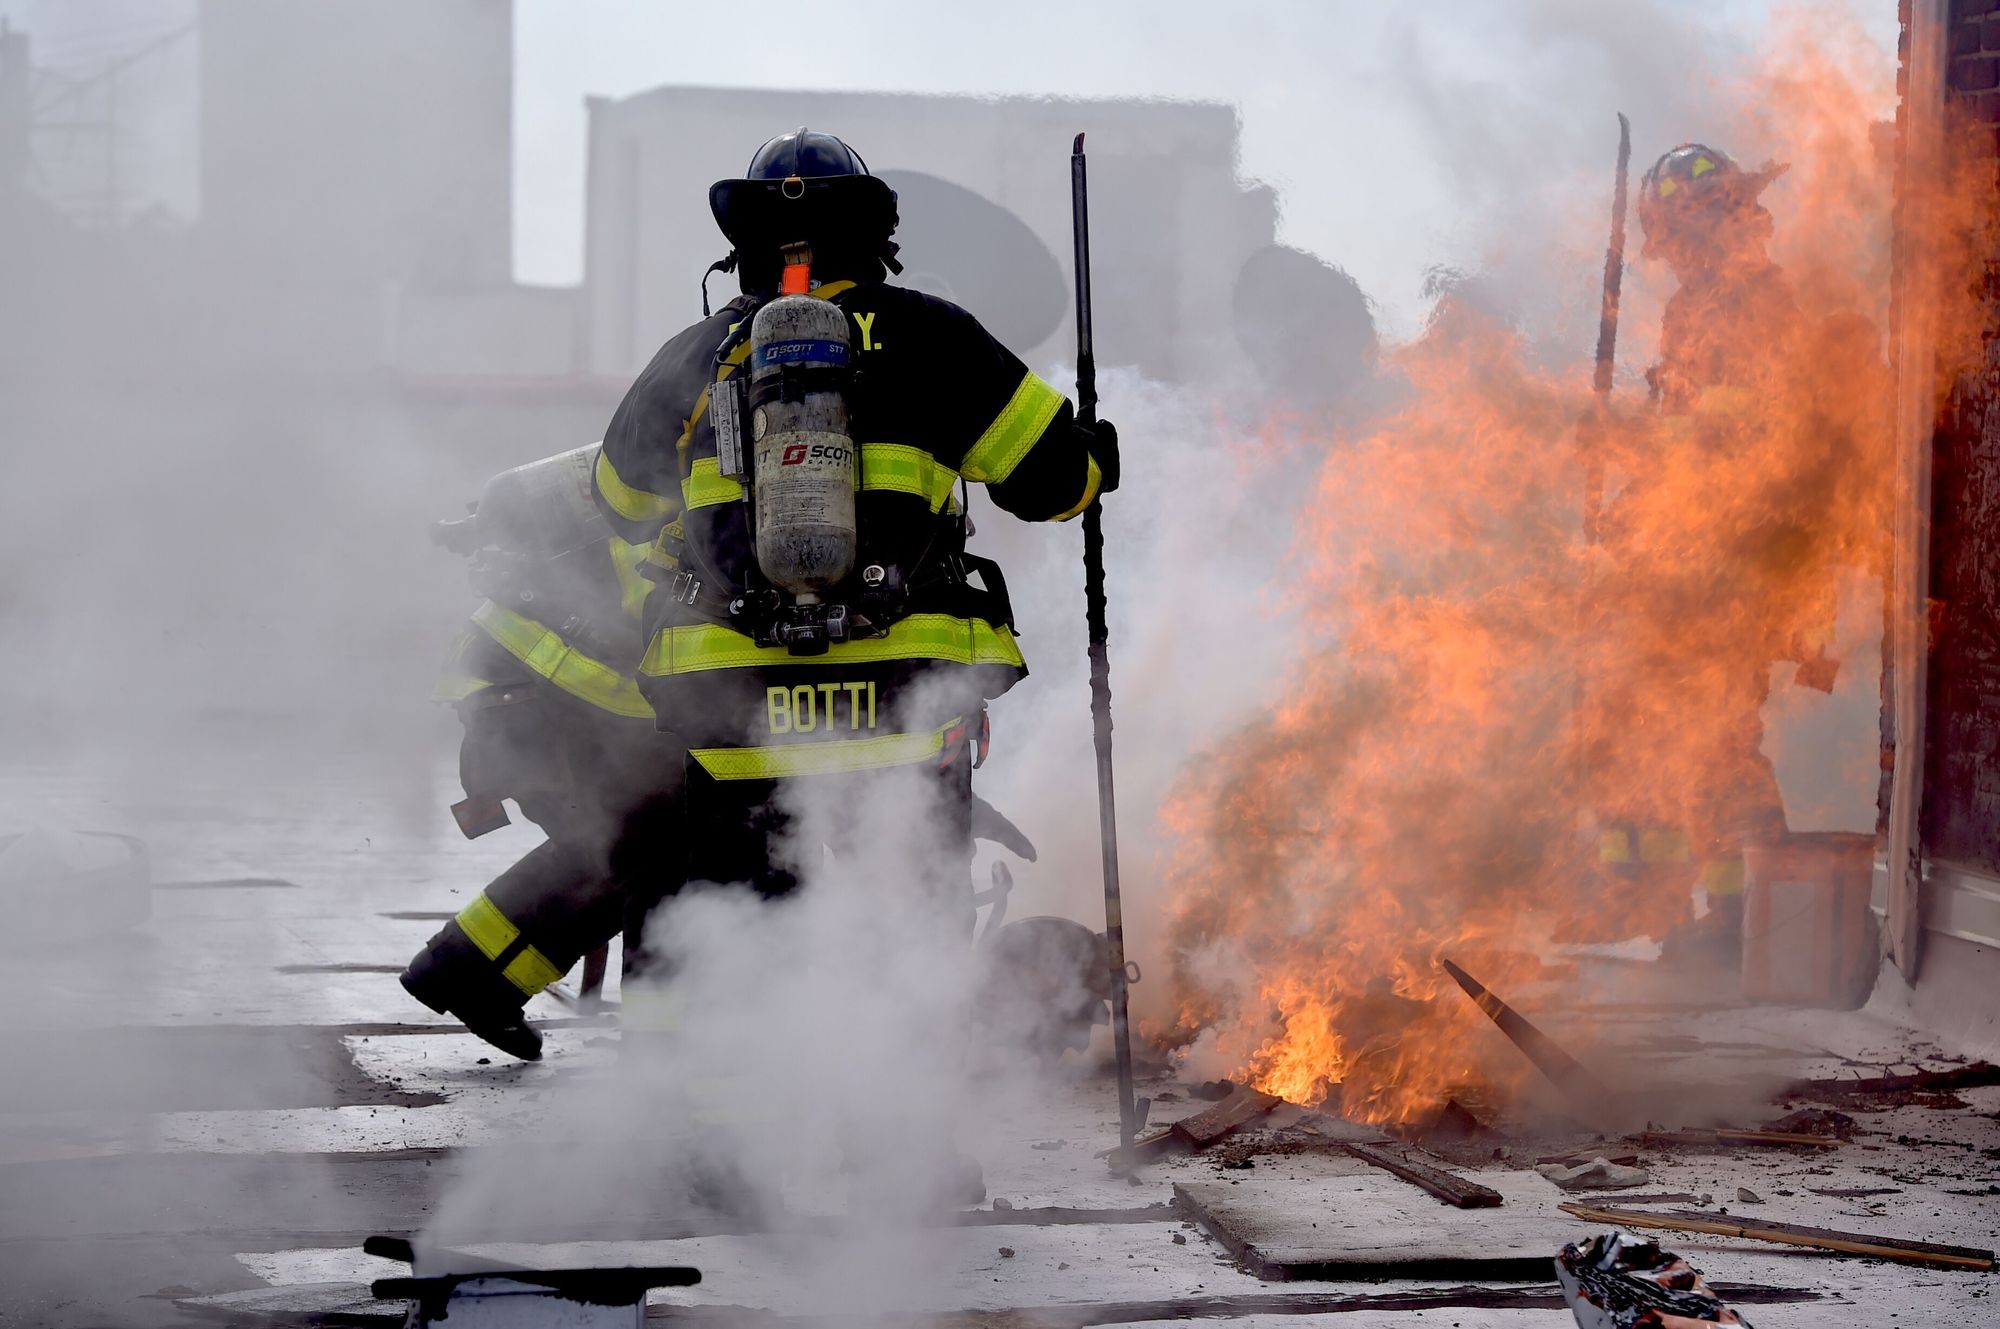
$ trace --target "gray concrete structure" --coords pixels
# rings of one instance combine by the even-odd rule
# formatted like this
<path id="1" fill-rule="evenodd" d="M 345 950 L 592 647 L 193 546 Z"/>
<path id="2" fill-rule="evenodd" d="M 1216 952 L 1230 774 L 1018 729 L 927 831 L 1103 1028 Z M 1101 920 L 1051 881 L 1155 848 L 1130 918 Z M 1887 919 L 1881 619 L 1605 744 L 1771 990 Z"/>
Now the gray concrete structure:
<path id="1" fill-rule="evenodd" d="M 966 304 L 1032 363 L 1047 364 L 1071 355 L 1069 151 L 1075 132 L 1088 132 L 1100 363 L 1136 364 L 1158 379 L 1177 380 L 1241 358 L 1232 324 L 1232 294 L 1245 261 L 1274 242 L 1277 202 L 1271 189 L 1239 178 L 1237 112 L 1220 103 L 1089 101 L 665 87 L 624 99 L 591 101 L 585 291 L 586 365 L 597 374 L 629 374 L 698 313 L 701 272 L 727 249 L 707 210 L 708 183 L 739 174 L 756 145 L 802 123 L 846 137 L 901 194 L 904 281 Z M 718 301 L 735 292 L 734 278 L 718 275 L 712 286 Z"/>

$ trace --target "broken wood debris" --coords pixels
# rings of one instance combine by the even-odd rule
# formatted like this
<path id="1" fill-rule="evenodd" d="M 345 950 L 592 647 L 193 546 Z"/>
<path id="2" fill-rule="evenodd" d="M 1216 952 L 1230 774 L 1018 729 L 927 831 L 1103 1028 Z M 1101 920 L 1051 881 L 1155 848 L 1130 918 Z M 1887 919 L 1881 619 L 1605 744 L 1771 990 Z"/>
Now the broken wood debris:
<path id="1" fill-rule="evenodd" d="M 1178 1146 L 1194 1149 L 1205 1148 L 1269 1112 L 1284 1100 L 1245 1086 L 1236 1089 L 1222 1102 L 1135 1140 L 1131 1149 L 1135 1161 L 1148 1161 L 1159 1157 Z M 1116 1155 L 1114 1149 L 1103 1156 Z"/>
<path id="2" fill-rule="evenodd" d="M 1687 1231 L 1814 1248 L 1914 1264 L 1984 1270 L 1994 1268 L 1994 1251 L 1832 1230 L 1766 1220 L 1743 1221 L 1722 1215 L 1678 1211 L 1662 1214 L 1565 1202 L 1559 1206 L 1564 1212 L 1585 1220 L 1632 1227 Z"/>
<path id="3" fill-rule="evenodd" d="M 1201 1148 L 1211 1144 L 1270 1111 L 1284 1100 L 1243 1085 L 1215 1106 L 1173 1123 L 1169 1129 L 1176 1138 L 1193 1148 Z"/>
<path id="4" fill-rule="evenodd" d="M 1502 1196 L 1496 1191 L 1447 1171 L 1409 1158 L 1388 1147 L 1348 1141 L 1343 1147 L 1353 1156 L 1417 1186 L 1445 1203 L 1461 1209 L 1493 1207 L 1502 1204 Z"/>
<path id="5" fill-rule="evenodd" d="M 1711 1130 L 1647 1131 L 1639 1137 L 1644 1144 L 1651 1146 L 1674 1145 L 1803 1147 L 1814 1148 L 1838 1148 L 1842 1142 L 1839 1138 L 1822 1135 L 1760 1130 L 1715 1129 Z"/>
<path id="6" fill-rule="evenodd" d="M 1845 1096 L 1893 1094 L 1910 1092 L 1943 1091 L 2000 1085 L 2000 1066 L 1981 1062 L 1944 1070 L 1848 1079 L 1836 1077 L 1795 1081 L 1787 1093 L 1804 1096 L 1830 1095 Z"/>

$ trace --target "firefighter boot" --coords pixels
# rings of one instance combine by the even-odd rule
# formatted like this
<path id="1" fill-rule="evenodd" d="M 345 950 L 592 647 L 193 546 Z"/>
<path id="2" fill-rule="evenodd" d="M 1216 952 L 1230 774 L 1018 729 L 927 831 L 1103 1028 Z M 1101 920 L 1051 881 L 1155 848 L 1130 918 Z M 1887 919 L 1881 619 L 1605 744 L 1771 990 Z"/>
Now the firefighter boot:
<path id="1" fill-rule="evenodd" d="M 453 922 L 437 933 L 398 978 L 405 990 L 433 1011 L 457 1018 L 467 1030 L 508 1055 L 524 1061 L 538 1061 L 543 1053 L 541 1033 L 527 1023 L 520 994 L 493 973 L 490 965 Z"/>

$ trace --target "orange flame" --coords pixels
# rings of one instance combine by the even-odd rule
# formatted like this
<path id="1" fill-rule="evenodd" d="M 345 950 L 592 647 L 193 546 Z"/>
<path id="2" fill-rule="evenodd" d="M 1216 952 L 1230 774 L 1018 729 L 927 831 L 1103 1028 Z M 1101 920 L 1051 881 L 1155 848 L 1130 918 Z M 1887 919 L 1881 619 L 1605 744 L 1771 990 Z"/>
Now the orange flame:
<path id="1" fill-rule="evenodd" d="M 1435 966 L 1448 953 L 1505 994 L 1538 977 L 1548 941 L 1662 936 L 1687 917 L 1698 878 L 1722 892 L 1744 843 L 1784 828 L 1760 714 L 1774 671 L 1813 685 L 1837 670 L 1829 631 L 1840 586 L 1883 574 L 1891 515 L 1892 390 L 1885 341 L 1892 164 L 1876 117 L 1890 102 L 1889 75 L 1820 40 L 1817 20 L 1742 92 L 1743 143 L 1765 145 L 1792 170 L 1766 197 L 1779 218 L 1766 269 L 1760 245 L 1735 258 L 1707 290 L 1684 290 L 1665 313 L 1661 402 L 1596 404 L 1583 369 L 1551 373 L 1532 364 L 1519 334 L 1447 292 L 1424 335 L 1390 357 L 1409 385 L 1405 405 L 1372 432 L 1328 451 L 1286 575 L 1311 642 L 1266 715 L 1190 765 L 1162 813 L 1178 1027 L 1169 1037 L 1222 1059 L 1264 1090 L 1373 1121 L 1412 1121 L 1467 1085 L 1502 1087 L 1527 1071 Z M 1976 184 L 1957 183 L 1934 242 L 1961 245 Z M 1595 536 L 1583 533 L 1586 458 L 1608 479 Z M 1633 280 L 1672 285 L 1657 263 L 1634 268 Z M 1647 332 L 1627 325 L 1627 361 Z"/>

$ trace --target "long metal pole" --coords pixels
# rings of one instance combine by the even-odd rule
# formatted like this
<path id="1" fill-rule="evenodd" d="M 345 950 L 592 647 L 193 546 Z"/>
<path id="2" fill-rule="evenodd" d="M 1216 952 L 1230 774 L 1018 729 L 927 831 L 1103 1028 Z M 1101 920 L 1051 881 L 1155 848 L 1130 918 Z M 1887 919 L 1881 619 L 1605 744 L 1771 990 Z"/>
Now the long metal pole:
<path id="1" fill-rule="evenodd" d="M 1138 1124 L 1130 1041 L 1126 960 L 1123 934 L 1112 753 L 1112 728 L 1101 502 L 1093 501 L 1082 515 L 1091 699 L 1100 821 L 1102 865 L 1111 987 L 1112 1028 L 1117 1070 L 1120 1114 L 1120 1159 L 1129 1160 Z M 1095 423 L 1097 404 L 1091 310 L 1091 290 L 1084 133 L 1074 139 L 1071 163 L 1078 349 L 1077 370 L 1077 418 L 1085 424 Z"/>
<path id="2" fill-rule="evenodd" d="M 1595 353 L 1594 386 L 1600 411 L 1599 428 L 1609 423 L 1602 418 L 1613 387 L 1616 337 L 1619 318 L 1626 229 L 1630 143 L 1629 121 L 1621 111 L 1618 115 L 1620 134 L 1610 233 L 1603 276 L 1599 333 Z M 1584 522 L 1586 542 L 1596 544 L 1606 474 L 1600 441 L 1592 437 L 1585 461 L 1586 482 Z"/>

